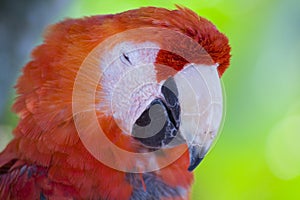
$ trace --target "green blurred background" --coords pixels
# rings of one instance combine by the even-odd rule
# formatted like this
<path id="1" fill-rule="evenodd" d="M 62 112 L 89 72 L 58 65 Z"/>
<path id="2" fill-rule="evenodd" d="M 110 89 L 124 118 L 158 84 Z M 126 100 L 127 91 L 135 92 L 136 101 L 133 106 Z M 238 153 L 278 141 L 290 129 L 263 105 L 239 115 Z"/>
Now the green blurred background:
<path id="1" fill-rule="evenodd" d="M 192 9 L 200 15 L 207 18 L 216 24 L 218 28 L 228 36 L 232 47 L 232 56 L 231 65 L 223 77 L 223 81 L 226 93 L 226 118 L 221 134 L 215 146 L 202 163 L 196 170 L 196 178 L 193 190 L 192 199 L 222 200 L 227 199 L 300 199 L 300 30 L 300 0 L 254 0 L 250 1 L 232 0 L 213 0 L 185 1 L 157 0 L 153 1 L 145 0 L 108 1 L 96 0 L 75 1 L 61 0 L 45 1 L 29 0 L 24 2 L 13 0 L 0 1 L 0 20 L 1 48 L 0 55 L 1 61 L 0 90 L 0 150 L 4 148 L 11 136 L 11 131 L 17 122 L 17 117 L 9 111 L 14 97 L 13 85 L 21 67 L 28 61 L 30 52 L 34 46 L 40 43 L 43 28 L 49 23 L 53 23 L 66 17 L 79 17 L 100 14 L 114 13 L 143 6 L 159 6 L 174 9 L 174 4 L 183 5 Z"/>

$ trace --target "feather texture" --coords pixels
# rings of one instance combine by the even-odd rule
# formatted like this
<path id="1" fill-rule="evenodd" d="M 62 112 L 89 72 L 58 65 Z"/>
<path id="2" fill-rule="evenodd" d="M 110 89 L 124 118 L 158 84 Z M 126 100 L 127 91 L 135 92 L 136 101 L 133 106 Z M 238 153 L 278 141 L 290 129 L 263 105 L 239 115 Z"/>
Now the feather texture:
<path id="1" fill-rule="evenodd" d="M 186 8 L 179 7 L 175 10 L 169 10 L 161 8 L 148 7 L 129 11 L 114 15 L 95 16 L 78 19 L 67 19 L 51 26 L 46 30 L 44 42 L 33 51 L 31 61 L 25 66 L 16 86 L 18 96 L 13 108 L 20 118 L 18 125 L 13 132 L 15 137 L 0 155 L 0 199 L 139 199 L 188 199 L 193 176 L 187 169 L 189 160 L 188 152 L 169 166 L 156 172 L 145 174 L 130 174 L 109 168 L 94 158 L 86 149 L 79 138 L 74 123 L 72 108 L 72 93 L 77 71 L 86 57 L 97 45 L 110 36 L 122 31 L 142 27 L 162 27 L 180 32 L 190 37 L 204 47 L 215 62 L 219 63 L 219 72 L 221 76 L 229 64 L 229 53 L 230 49 L 227 38 L 217 30 L 213 24 Z M 138 148 L 130 137 L 121 135 L 115 124 L 109 119 L 103 117 L 100 121 L 111 135 L 107 136 L 113 141 L 119 141 L 118 145 L 130 150 Z M 175 58 L 161 51 L 156 63 L 172 66 L 178 71 L 187 61 L 181 58 Z M 164 71 L 159 79 L 163 79 Z"/>

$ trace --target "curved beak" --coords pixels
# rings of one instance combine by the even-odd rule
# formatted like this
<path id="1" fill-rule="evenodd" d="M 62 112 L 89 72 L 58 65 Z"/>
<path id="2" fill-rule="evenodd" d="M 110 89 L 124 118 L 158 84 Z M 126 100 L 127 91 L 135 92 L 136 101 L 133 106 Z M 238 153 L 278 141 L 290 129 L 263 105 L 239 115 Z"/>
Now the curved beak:
<path id="1" fill-rule="evenodd" d="M 212 143 L 216 137 L 221 123 L 223 112 L 223 101 L 221 84 L 217 69 L 218 65 L 209 66 L 203 65 L 189 64 L 174 76 L 178 91 L 178 97 L 181 108 L 181 114 L 180 118 L 181 124 L 179 130 L 186 142 L 189 148 L 190 164 L 187 170 L 191 171 L 196 168 L 205 156 L 210 148 Z"/>

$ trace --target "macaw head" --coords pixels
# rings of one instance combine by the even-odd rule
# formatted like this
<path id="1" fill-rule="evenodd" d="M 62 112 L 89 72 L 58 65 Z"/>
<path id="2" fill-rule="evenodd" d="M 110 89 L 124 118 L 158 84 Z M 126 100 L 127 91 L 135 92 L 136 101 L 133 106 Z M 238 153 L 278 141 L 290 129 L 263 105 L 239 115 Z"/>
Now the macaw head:
<path id="1" fill-rule="evenodd" d="M 24 160 L 30 160 L 44 166 L 53 165 L 51 172 L 55 173 L 55 169 L 64 164 L 69 168 L 80 165 L 81 168 L 105 170 L 115 170 L 130 172 L 139 172 L 154 171 L 175 163 L 185 163 L 180 168 L 186 168 L 192 171 L 202 160 L 216 137 L 222 119 L 223 103 L 220 78 L 230 62 L 230 48 L 227 38 L 210 22 L 186 8 L 178 7 L 174 10 L 152 7 L 147 7 L 112 15 L 102 15 L 79 19 L 69 19 L 51 26 L 46 33 L 44 43 L 35 49 L 32 54 L 32 60 L 25 66 L 16 86 L 18 96 L 13 107 L 14 111 L 19 114 L 20 120 L 14 132 L 19 153 Z M 180 158 L 182 162 L 177 162 Z"/>
<path id="2" fill-rule="evenodd" d="M 170 11 L 163 9 L 151 8 L 134 10 L 115 15 L 112 19 L 107 21 L 105 30 L 109 34 L 87 56 L 79 69 L 74 86 L 73 97 L 73 110 L 75 114 L 75 122 L 80 136 L 83 141 L 88 140 L 86 147 L 92 152 L 99 152 L 98 148 L 106 146 L 108 141 L 103 138 L 90 137 L 86 139 L 86 131 L 92 135 L 93 130 L 88 130 L 84 119 L 93 118 L 93 111 L 90 116 L 76 114 L 96 110 L 95 123 L 99 125 L 99 129 L 95 132 L 102 132 L 115 145 L 128 151 L 142 154 L 153 153 L 145 162 L 152 162 L 153 169 L 159 166 L 157 155 L 174 148 L 185 145 L 189 153 L 189 163 L 188 170 L 193 171 L 207 153 L 218 132 L 222 118 L 223 106 L 222 91 L 220 77 L 228 66 L 230 57 L 230 49 L 227 38 L 210 22 L 185 8 L 178 7 L 178 10 Z M 112 152 L 115 156 L 107 156 L 110 161 L 114 157 L 121 159 L 129 156 L 113 148 Z M 95 141 L 103 141 L 103 144 L 95 143 L 94 148 L 90 143 Z M 144 158 L 134 160 L 134 167 Z M 99 154 L 98 159 L 103 160 L 103 155 Z M 145 163 L 140 165 L 144 167 Z"/>
<path id="3" fill-rule="evenodd" d="M 220 78 L 228 66 L 230 59 L 230 48 L 227 38 L 210 22 L 186 8 L 179 7 L 175 10 L 152 7 L 147 7 L 112 15 L 101 15 L 78 19 L 68 19 L 51 26 L 46 30 L 44 42 L 32 52 L 32 58 L 23 69 L 16 86 L 17 97 L 12 109 L 21 117 L 14 131 L 15 138 L 0 155 L 0 164 L 5 185 L 8 179 L 8 196 L 13 192 L 20 195 L 24 191 L 35 191 L 36 198 L 58 197 L 84 199 L 188 199 L 193 178 L 192 172 L 205 156 L 216 137 L 222 120 L 223 100 Z"/>

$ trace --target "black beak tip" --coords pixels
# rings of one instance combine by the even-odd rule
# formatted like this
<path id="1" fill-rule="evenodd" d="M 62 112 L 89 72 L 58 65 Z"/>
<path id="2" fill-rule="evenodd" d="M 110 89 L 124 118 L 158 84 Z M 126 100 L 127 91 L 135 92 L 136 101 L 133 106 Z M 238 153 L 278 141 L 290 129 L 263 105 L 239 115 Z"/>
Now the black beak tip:
<path id="1" fill-rule="evenodd" d="M 205 157 L 196 157 L 192 159 L 190 163 L 190 166 L 188 167 L 188 171 L 192 172 L 200 163 L 203 159 Z"/>

